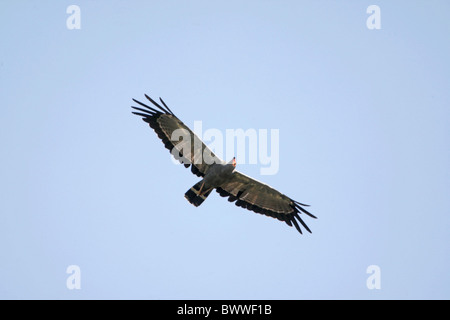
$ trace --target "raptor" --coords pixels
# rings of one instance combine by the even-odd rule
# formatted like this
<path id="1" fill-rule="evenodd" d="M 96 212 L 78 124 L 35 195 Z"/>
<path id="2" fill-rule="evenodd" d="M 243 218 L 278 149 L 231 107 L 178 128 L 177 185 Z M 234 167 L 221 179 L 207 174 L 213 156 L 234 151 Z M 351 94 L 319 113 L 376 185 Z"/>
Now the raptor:
<path id="1" fill-rule="evenodd" d="M 299 215 L 305 214 L 312 218 L 317 218 L 306 210 L 307 205 L 296 201 L 275 189 L 236 170 L 236 159 L 226 162 L 217 157 L 171 110 L 160 97 L 161 105 L 145 94 L 145 96 L 152 105 L 150 106 L 133 98 L 133 101 L 141 107 L 131 106 L 135 111 L 131 112 L 141 117 L 156 133 L 173 156 L 181 162 L 187 168 L 191 167 L 191 172 L 202 179 L 186 191 L 185 197 L 190 203 L 197 207 L 203 203 L 214 189 L 223 197 L 227 197 L 229 202 L 233 202 L 238 206 L 266 216 L 272 217 L 284 222 L 291 227 L 294 226 L 302 234 L 301 226 L 310 233 L 312 232 Z M 188 139 L 179 139 L 181 133 Z"/>

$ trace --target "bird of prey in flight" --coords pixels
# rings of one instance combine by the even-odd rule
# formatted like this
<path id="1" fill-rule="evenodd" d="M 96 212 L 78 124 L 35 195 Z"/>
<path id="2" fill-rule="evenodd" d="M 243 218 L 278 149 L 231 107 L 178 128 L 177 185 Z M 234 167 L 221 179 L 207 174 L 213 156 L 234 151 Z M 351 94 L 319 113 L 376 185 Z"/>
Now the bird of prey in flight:
<path id="1" fill-rule="evenodd" d="M 236 158 L 227 163 L 219 158 L 180 120 L 174 114 L 160 97 L 161 105 L 145 94 L 145 96 L 153 106 L 148 105 L 133 99 L 140 107 L 131 106 L 137 111 L 131 112 L 143 118 L 156 133 L 173 156 L 181 162 L 186 168 L 191 167 L 191 172 L 203 179 L 185 192 L 185 198 L 196 207 L 200 206 L 214 189 L 223 197 L 228 197 L 228 201 L 233 202 L 238 206 L 283 221 L 290 226 L 295 226 L 298 232 L 302 233 L 299 223 L 310 233 L 312 233 L 299 214 L 305 214 L 311 217 L 317 218 L 304 208 L 307 205 L 296 201 L 273 188 L 246 175 L 236 170 Z"/>

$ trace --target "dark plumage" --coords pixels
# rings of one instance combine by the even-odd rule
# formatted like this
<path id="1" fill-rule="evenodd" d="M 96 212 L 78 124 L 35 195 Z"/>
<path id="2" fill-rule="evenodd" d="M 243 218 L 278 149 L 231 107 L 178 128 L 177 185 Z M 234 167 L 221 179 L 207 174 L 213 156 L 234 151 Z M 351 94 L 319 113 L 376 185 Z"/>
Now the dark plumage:
<path id="1" fill-rule="evenodd" d="M 228 197 L 228 201 L 233 202 L 238 206 L 285 222 L 289 226 L 293 226 L 302 234 L 301 226 L 311 233 L 311 231 L 299 215 L 303 213 L 313 218 L 317 218 L 305 209 L 307 205 L 294 200 L 265 184 L 243 174 L 235 169 L 236 163 L 234 158 L 228 164 L 218 158 L 184 123 L 179 120 L 160 97 L 161 105 L 146 95 L 145 96 L 155 107 L 149 106 L 137 100 L 132 100 L 142 107 L 133 107 L 133 114 L 140 116 L 154 130 L 165 146 L 177 160 L 183 163 L 186 168 L 191 167 L 191 173 L 203 178 L 185 193 L 186 199 L 196 207 L 200 205 L 214 189 L 223 197 Z M 175 130 L 179 130 L 188 137 L 188 141 L 172 139 Z M 208 154 L 212 157 L 205 160 L 203 155 Z"/>

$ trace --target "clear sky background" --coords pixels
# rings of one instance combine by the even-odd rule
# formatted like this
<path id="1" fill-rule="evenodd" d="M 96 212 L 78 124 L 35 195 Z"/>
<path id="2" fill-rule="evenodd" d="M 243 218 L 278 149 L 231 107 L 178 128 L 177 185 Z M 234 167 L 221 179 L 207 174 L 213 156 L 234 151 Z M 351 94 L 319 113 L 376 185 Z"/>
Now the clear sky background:
<path id="1" fill-rule="evenodd" d="M 0 298 L 60 299 L 450 299 L 450 3 L 446 1 L 265 1 L 3 1 L 0 10 L 0 146 Z M 261 165 L 238 164 L 238 169 L 275 187 L 292 198 L 308 204 L 318 219 L 303 218 L 314 233 L 301 235 L 283 223 L 237 207 L 214 193 L 197 209 L 184 199 L 184 192 L 200 179 L 181 166 L 174 166 L 168 152 L 150 128 L 131 112 L 132 98 L 144 99 L 144 92 L 155 98 L 162 97 L 180 119 L 190 126 L 198 119 L 206 129 L 280 129 L 280 168 L 276 175 L 260 176 Z M 68 30 L 66 8 L 73 3 L 81 8 L 81 30 Z M 366 8 L 373 3 L 381 8 L 381 30 L 368 30 Z M 81 289 L 68 290 L 66 267 L 77 264 L 81 271 Z M 381 289 L 368 289 L 366 282 L 370 265 L 380 266 Z"/>

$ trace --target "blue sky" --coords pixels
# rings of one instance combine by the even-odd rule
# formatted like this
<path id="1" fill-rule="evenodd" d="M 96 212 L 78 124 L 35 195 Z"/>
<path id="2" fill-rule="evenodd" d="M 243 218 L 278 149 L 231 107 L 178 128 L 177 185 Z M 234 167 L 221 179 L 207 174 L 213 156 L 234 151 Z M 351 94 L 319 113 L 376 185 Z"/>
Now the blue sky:
<path id="1" fill-rule="evenodd" d="M 0 299 L 450 299 L 450 150 L 450 82 L 449 3 L 445 1 L 232 1 L 224 2 L 200 1 L 76 1 L 5 1 L 0 12 L 2 46 L 0 50 L 0 140 L 2 147 L 0 162 Z M 132 98 L 144 100 L 144 93 L 164 99 L 178 117 L 189 126 L 200 119 L 204 129 L 280 129 L 280 166 L 277 175 L 260 176 L 261 164 L 237 164 L 240 171 L 267 183 L 300 202 L 308 203 L 317 220 L 304 217 L 313 233 L 301 235 L 281 222 L 233 206 L 215 192 L 197 209 L 184 199 L 184 192 L 200 179 L 181 166 L 174 166 L 166 149 L 149 127 L 131 112 Z M 69 30 L 66 25 L 68 5 L 77 4 L 81 11 L 81 29 Z M 68 290 L 66 268 L 76 264 L 81 269 L 81 289 Z M 381 29 L 369 30 L 366 25 L 368 5 L 380 6 Z M 380 267 L 381 289 L 368 289 L 366 269 L 372 264 Z"/>

